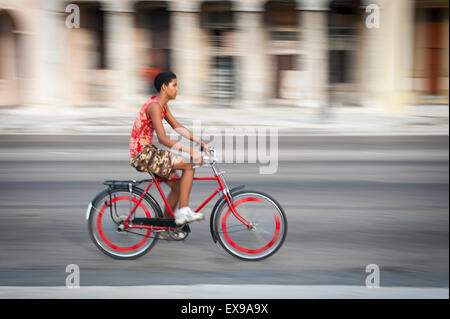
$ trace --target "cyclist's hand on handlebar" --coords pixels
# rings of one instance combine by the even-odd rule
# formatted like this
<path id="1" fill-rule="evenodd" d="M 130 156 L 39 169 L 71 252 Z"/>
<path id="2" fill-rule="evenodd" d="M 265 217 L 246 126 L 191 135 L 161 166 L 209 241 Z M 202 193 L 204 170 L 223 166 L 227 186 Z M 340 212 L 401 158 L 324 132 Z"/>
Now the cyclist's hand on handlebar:
<path id="1" fill-rule="evenodd" d="M 203 165 L 203 154 L 197 151 L 193 150 L 193 152 L 191 156 L 192 160 L 196 163 L 198 163 L 200 166 L 201 168 Z"/>
<path id="2" fill-rule="evenodd" d="M 205 154 L 206 156 L 211 157 L 212 155 L 209 149 L 209 146 L 205 143 L 202 140 L 201 147 L 202 145 L 202 150 Z"/>

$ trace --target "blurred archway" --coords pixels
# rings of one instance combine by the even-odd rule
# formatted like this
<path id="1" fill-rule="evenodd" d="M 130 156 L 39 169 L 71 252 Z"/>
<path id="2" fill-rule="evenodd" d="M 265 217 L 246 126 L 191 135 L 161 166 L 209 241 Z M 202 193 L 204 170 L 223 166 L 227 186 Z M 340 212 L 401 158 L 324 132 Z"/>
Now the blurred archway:
<path id="1" fill-rule="evenodd" d="M 135 20 L 137 36 L 138 53 L 139 61 L 139 66 L 141 78 L 145 83 L 145 87 L 146 93 L 156 94 L 156 91 L 153 84 L 155 76 L 162 71 L 171 71 L 172 60 L 172 54 L 170 45 L 171 21 L 171 16 L 168 7 L 167 1 L 137 1 L 134 6 L 135 12 Z"/>
<path id="2" fill-rule="evenodd" d="M 16 23 L 10 13 L 6 10 L 0 8 L 0 106 L 12 106 L 20 104 L 19 80 L 18 82 L 20 60 L 19 55 L 17 27 Z"/>
<path id="3" fill-rule="evenodd" d="M 272 68 L 272 76 L 273 80 L 271 97 L 279 99 L 289 96 L 289 92 L 287 92 L 286 88 L 291 80 L 289 75 L 296 73 L 291 71 L 299 70 L 298 61 L 298 55 L 297 50 L 299 38 L 298 25 L 298 17 L 296 9 L 296 2 L 287 0 L 272 0 L 265 3 L 264 10 L 264 24 L 267 31 L 268 45 L 268 54 L 269 52 Z"/>
<path id="4" fill-rule="evenodd" d="M 414 31 L 414 86 L 415 91 L 424 98 L 424 102 L 428 103 L 440 96 L 448 96 L 449 74 L 448 72 L 449 68 L 448 56 L 449 44 L 449 5 L 448 1 L 436 0 L 431 1 L 415 0 Z"/>
<path id="5" fill-rule="evenodd" d="M 360 54 L 360 31 L 361 25 L 364 20 L 361 16 L 361 5 L 360 0 L 334 0 L 330 2 L 328 16 L 328 41 L 329 89 L 329 99 L 331 105 L 339 104 L 346 105 L 358 105 L 360 101 L 359 96 L 359 90 L 357 78 L 359 64 L 358 61 L 358 54 Z"/>

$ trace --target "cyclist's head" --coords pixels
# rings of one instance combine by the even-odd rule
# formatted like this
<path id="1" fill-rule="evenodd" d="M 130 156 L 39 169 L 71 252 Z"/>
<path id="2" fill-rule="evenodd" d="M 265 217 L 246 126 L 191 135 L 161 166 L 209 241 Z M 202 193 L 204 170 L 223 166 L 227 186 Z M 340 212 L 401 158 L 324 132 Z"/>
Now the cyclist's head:
<path id="1" fill-rule="evenodd" d="M 155 76 L 154 85 L 157 92 L 160 93 L 162 88 L 163 88 L 163 85 L 166 85 L 168 87 L 175 78 L 176 81 L 176 76 L 174 73 L 164 71 L 166 72 L 161 72 Z"/>

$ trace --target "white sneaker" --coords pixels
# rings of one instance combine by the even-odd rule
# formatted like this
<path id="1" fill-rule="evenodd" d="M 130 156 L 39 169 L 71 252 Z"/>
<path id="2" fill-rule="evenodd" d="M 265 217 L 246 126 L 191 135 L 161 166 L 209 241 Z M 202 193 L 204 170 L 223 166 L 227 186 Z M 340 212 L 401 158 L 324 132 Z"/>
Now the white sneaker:
<path id="1" fill-rule="evenodd" d="M 180 225 L 187 223 L 189 223 L 195 221 L 199 221 L 204 219 L 204 215 L 201 213 L 195 213 L 187 206 L 176 210 L 174 216 L 175 214 L 175 224 Z"/>

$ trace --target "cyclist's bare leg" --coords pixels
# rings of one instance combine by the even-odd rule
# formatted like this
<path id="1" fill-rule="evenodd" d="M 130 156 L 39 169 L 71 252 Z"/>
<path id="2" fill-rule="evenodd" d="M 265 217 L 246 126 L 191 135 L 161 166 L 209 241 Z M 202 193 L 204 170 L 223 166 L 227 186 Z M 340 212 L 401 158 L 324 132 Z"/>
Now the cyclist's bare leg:
<path id="1" fill-rule="evenodd" d="M 189 198 L 192 186 L 195 169 L 192 167 L 196 164 L 194 162 L 190 162 L 186 163 L 182 162 L 180 163 L 174 164 L 173 169 L 179 169 L 183 171 L 180 183 L 179 208 L 185 207 L 189 205 Z"/>
<path id="2" fill-rule="evenodd" d="M 173 212 L 174 212 L 178 203 L 179 198 L 180 194 L 180 186 L 181 180 L 179 179 L 178 180 L 168 181 L 164 182 L 168 184 L 171 189 L 171 191 L 168 196 L 167 200 L 172 211 Z M 166 218 L 172 218 L 169 211 L 167 207 L 165 205 L 164 215 L 162 215 Z M 179 174 L 175 171 L 173 171 L 170 176 L 171 178 L 180 178 Z"/>

